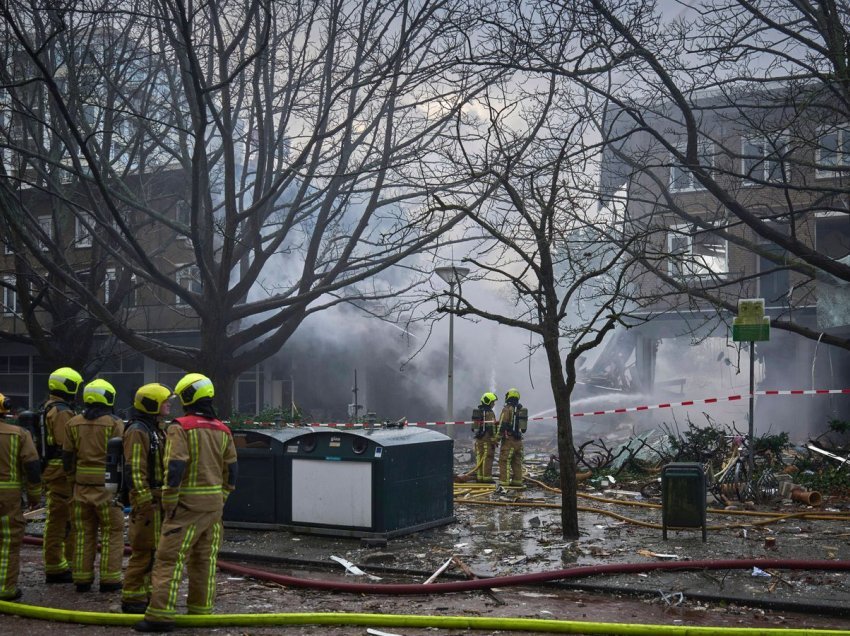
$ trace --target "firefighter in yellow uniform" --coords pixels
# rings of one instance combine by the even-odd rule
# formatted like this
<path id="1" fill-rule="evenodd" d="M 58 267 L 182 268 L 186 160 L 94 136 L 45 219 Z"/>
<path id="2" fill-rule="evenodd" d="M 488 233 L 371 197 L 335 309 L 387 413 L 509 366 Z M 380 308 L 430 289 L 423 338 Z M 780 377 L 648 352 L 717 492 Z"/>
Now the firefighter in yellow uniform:
<path id="1" fill-rule="evenodd" d="M 67 423 L 75 414 L 74 408 L 77 393 L 83 380 L 81 374 L 69 367 L 61 367 L 50 374 L 48 382 L 49 397 L 44 406 L 44 471 L 42 477 L 46 492 L 46 518 L 43 534 L 42 552 L 47 583 L 70 583 L 72 579 L 70 564 L 74 550 L 71 526 L 71 503 L 73 484 L 63 468 L 62 449 L 66 439 Z"/>
<path id="2" fill-rule="evenodd" d="M 480 483 L 493 483 L 492 471 L 497 440 L 497 422 L 493 407 L 498 398 L 493 392 L 486 392 L 481 397 L 480 404 L 477 409 L 480 419 L 473 418 L 473 433 L 475 440 L 476 480 Z"/>
<path id="3" fill-rule="evenodd" d="M 124 613 L 143 614 L 146 610 L 151 591 L 151 574 L 162 521 L 161 506 L 161 491 L 164 474 L 163 456 L 165 436 L 160 424 L 170 411 L 171 389 L 161 384 L 153 383 L 144 385 L 137 390 L 123 438 L 125 479 L 129 479 L 129 494 L 131 509 L 128 533 L 129 543 L 132 550 L 124 575 L 124 583 L 122 595 L 122 609 Z"/>
<path id="4" fill-rule="evenodd" d="M 198 373 L 192 373 L 183 377 L 176 385 L 175 392 L 184 408 L 185 415 L 174 420 L 167 428 L 165 454 L 166 475 L 162 495 L 164 518 L 152 576 L 152 594 L 143 620 L 135 625 L 136 631 L 149 632 L 171 631 L 173 627 L 177 595 L 185 563 L 188 570 L 188 587 L 187 610 L 189 614 L 211 614 L 214 605 L 216 561 L 222 538 L 222 512 L 226 496 L 234 490 L 237 475 L 236 452 L 231 432 L 217 417 L 212 403 L 214 388 L 210 379 Z"/>
<path id="5" fill-rule="evenodd" d="M 116 497 L 116 490 L 107 484 L 107 456 L 110 439 L 123 437 L 124 423 L 112 413 L 116 390 L 107 380 L 97 379 L 85 385 L 83 392 L 84 412 L 70 419 L 63 451 L 63 460 L 66 472 L 72 477 L 74 484 L 72 515 L 75 548 L 72 570 L 77 592 L 89 592 L 94 580 L 94 562 L 99 538 L 101 543 L 99 575 L 101 592 L 112 592 L 121 589 L 121 571 L 123 552 L 123 509 Z"/>
<path id="6" fill-rule="evenodd" d="M 527 422 L 527 412 L 519 402 L 520 394 L 517 389 L 511 387 L 505 395 L 505 405 L 502 409 L 499 418 L 500 451 L 499 456 L 500 484 L 504 486 L 523 486 L 523 475 L 522 471 L 523 455 L 523 436 Z M 523 421 L 522 415 L 526 415 Z"/>
<path id="7" fill-rule="evenodd" d="M 34 509 L 38 507 L 41 497 L 41 474 L 39 458 L 30 433 L 21 427 L 0 419 L 0 600 L 16 600 L 22 596 L 22 591 L 17 586 L 20 568 L 19 556 L 25 527 L 25 522 L 21 506 L 21 492 L 25 489 L 29 508 Z M 9 401 L 0 393 L 0 416 L 5 417 L 9 409 Z"/>

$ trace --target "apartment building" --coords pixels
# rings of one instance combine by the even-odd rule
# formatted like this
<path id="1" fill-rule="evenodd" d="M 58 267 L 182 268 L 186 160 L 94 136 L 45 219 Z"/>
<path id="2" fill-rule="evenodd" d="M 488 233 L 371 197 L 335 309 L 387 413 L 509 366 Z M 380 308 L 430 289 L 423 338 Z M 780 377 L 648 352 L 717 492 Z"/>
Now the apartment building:
<path id="1" fill-rule="evenodd" d="M 756 344 L 758 379 L 762 389 L 839 388 L 850 386 L 850 354 L 841 347 L 823 344 L 824 335 L 850 339 L 850 282 L 823 272 L 817 265 L 818 258 L 848 263 L 850 259 L 850 196 L 850 120 L 831 107 L 829 93 L 774 86 L 754 92 L 700 94 L 690 109 L 696 134 L 688 136 L 681 111 L 668 104 L 652 104 L 639 110 L 611 109 L 608 114 L 610 146 L 605 154 L 601 173 L 602 201 L 624 232 L 640 230 L 650 235 L 646 245 L 646 270 L 641 285 L 646 304 L 637 314 L 648 321 L 636 326 L 635 371 L 644 390 L 651 390 L 655 382 L 655 354 L 661 341 L 678 338 L 695 342 L 707 337 L 731 340 L 730 324 L 738 298 L 763 298 L 774 327 L 769 341 Z M 770 415 L 756 419 L 783 426 L 788 421 L 806 420 L 805 428 L 811 430 L 849 410 L 840 398 L 809 401 L 780 398 L 770 404 Z M 686 149 L 690 138 L 697 161 L 688 160 Z"/>

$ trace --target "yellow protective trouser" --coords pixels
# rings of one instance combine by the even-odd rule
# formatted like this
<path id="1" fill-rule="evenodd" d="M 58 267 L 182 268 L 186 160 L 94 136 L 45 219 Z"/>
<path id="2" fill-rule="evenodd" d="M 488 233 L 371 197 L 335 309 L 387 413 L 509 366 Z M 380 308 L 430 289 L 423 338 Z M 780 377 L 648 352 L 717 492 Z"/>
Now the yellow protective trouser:
<path id="1" fill-rule="evenodd" d="M 21 508 L 20 492 L 15 490 L 13 499 L 6 497 L 0 500 L 0 600 L 13 598 L 17 588 L 20 566 L 19 555 L 25 526 L 25 522 Z"/>
<path id="2" fill-rule="evenodd" d="M 123 509 L 110 501 L 99 504 L 93 504 L 76 500 L 73 503 L 73 524 L 75 535 L 75 552 L 72 565 L 73 581 L 77 584 L 93 583 L 94 577 L 94 562 L 99 537 L 101 543 L 100 568 L 100 584 L 121 582 L 121 572 L 123 552 Z"/>
<path id="3" fill-rule="evenodd" d="M 171 621 L 176 612 L 177 594 L 185 565 L 188 569 L 188 588 L 187 609 L 189 614 L 212 614 L 215 597 L 216 582 L 215 578 L 217 557 L 222 538 L 221 511 L 213 512 L 190 511 L 179 504 L 177 508 L 163 523 L 152 576 L 152 593 L 145 617 L 148 621 L 161 622 Z"/>
<path id="4" fill-rule="evenodd" d="M 494 461 L 496 441 L 493 431 L 486 431 L 483 436 L 475 439 L 476 477 L 479 482 L 493 482 L 492 471 Z"/>
<path id="5" fill-rule="evenodd" d="M 45 483 L 46 491 L 46 519 L 43 534 L 43 543 L 42 550 L 45 574 L 56 574 L 68 572 L 74 553 L 74 539 L 71 530 L 71 510 L 72 484 L 67 477 L 63 476 Z"/>
<path id="6" fill-rule="evenodd" d="M 145 602 L 149 599 L 151 592 L 151 576 L 156 548 L 160 534 L 162 514 L 159 501 L 153 500 L 132 509 L 130 516 L 128 532 L 129 543 L 132 550 L 124 575 L 122 598 L 123 602 Z"/>
<path id="7" fill-rule="evenodd" d="M 500 448 L 499 459 L 500 481 L 501 485 L 509 485 L 518 486 L 523 484 L 522 461 L 523 463 L 523 443 L 521 439 L 517 439 L 511 436 L 502 439 Z"/>

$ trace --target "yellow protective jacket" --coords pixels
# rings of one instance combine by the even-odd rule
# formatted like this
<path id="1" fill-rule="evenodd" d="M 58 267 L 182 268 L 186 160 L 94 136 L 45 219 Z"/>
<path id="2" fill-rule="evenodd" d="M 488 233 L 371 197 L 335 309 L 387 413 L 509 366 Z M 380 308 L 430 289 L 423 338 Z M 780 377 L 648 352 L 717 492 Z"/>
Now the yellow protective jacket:
<path id="1" fill-rule="evenodd" d="M 124 426 L 122 421 L 110 412 L 103 413 L 89 420 L 92 412 L 88 411 L 83 414 L 75 416 L 68 422 L 63 454 L 64 468 L 75 484 L 75 498 L 95 505 L 100 504 L 112 498 L 114 494 L 106 490 L 105 485 L 107 450 L 108 441 L 112 438 L 123 436 Z"/>
<path id="2" fill-rule="evenodd" d="M 67 423 L 74 417 L 75 413 L 71 405 L 63 399 L 51 395 L 44 405 L 44 430 L 46 449 L 46 455 L 43 459 L 46 463 L 43 478 L 47 482 L 67 476 L 63 467 L 62 452 L 67 434 Z"/>
<path id="3" fill-rule="evenodd" d="M 165 459 L 166 475 L 162 495 L 163 508 L 167 511 L 179 504 L 192 511 L 203 512 L 220 512 L 228 494 L 234 490 L 237 476 L 236 450 L 230 429 L 218 419 L 198 414 L 188 414 L 174 420 L 168 427 L 166 434 Z"/>
<path id="4" fill-rule="evenodd" d="M 41 496 L 41 486 L 40 461 L 33 440 L 28 430 L 0 419 L 0 501 L 20 501 L 21 491 L 26 491 L 28 503 L 33 504 L 38 502 Z"/>
<path id="5" fill-rule="evenodd" d="M 124 432 L 123 443 L 125 466 L 125 476 L 129 475 L 130 483 L 130 500 L 133 506 L 141 505 L 160 497 L 164 478 L 163 454 L 165 442 L 165 437 L 158 427 L 156 416 L 136 414 L 132 414 Z"/>
<path id="6" fill-rule="evenodd" d="M 499 434 L 500 438 L 512 437 L 515 439 L 521 440 L 523 436 L 523 432 L 519 427 L 517 417 L 517 411 L 522 408 L 522 404 L 518 404 L 514 405 L 507 402 L 500 412 L 499 423 Z"/>

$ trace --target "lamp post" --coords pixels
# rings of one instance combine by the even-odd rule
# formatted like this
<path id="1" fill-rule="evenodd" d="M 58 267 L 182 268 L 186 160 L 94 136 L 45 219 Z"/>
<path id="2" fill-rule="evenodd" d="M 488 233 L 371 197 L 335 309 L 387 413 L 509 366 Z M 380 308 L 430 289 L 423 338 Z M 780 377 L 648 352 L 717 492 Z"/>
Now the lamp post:
<path id="1" fill-rule="evenodd" d="M 448 368 L 447 410 L 446 417 L 449 437 L 454 437 L 454 425 L 447 422 L 454 422 L 453 407 L 453 319 L 454 313 L 450 311 L 449 324 Z M 453 294 L 454 286 L 460 282 L 469 272 L 469 268 L 450 266 L 436 267 L 435 272 L 450 286 L 451 310 L 457 309 Z"/>

